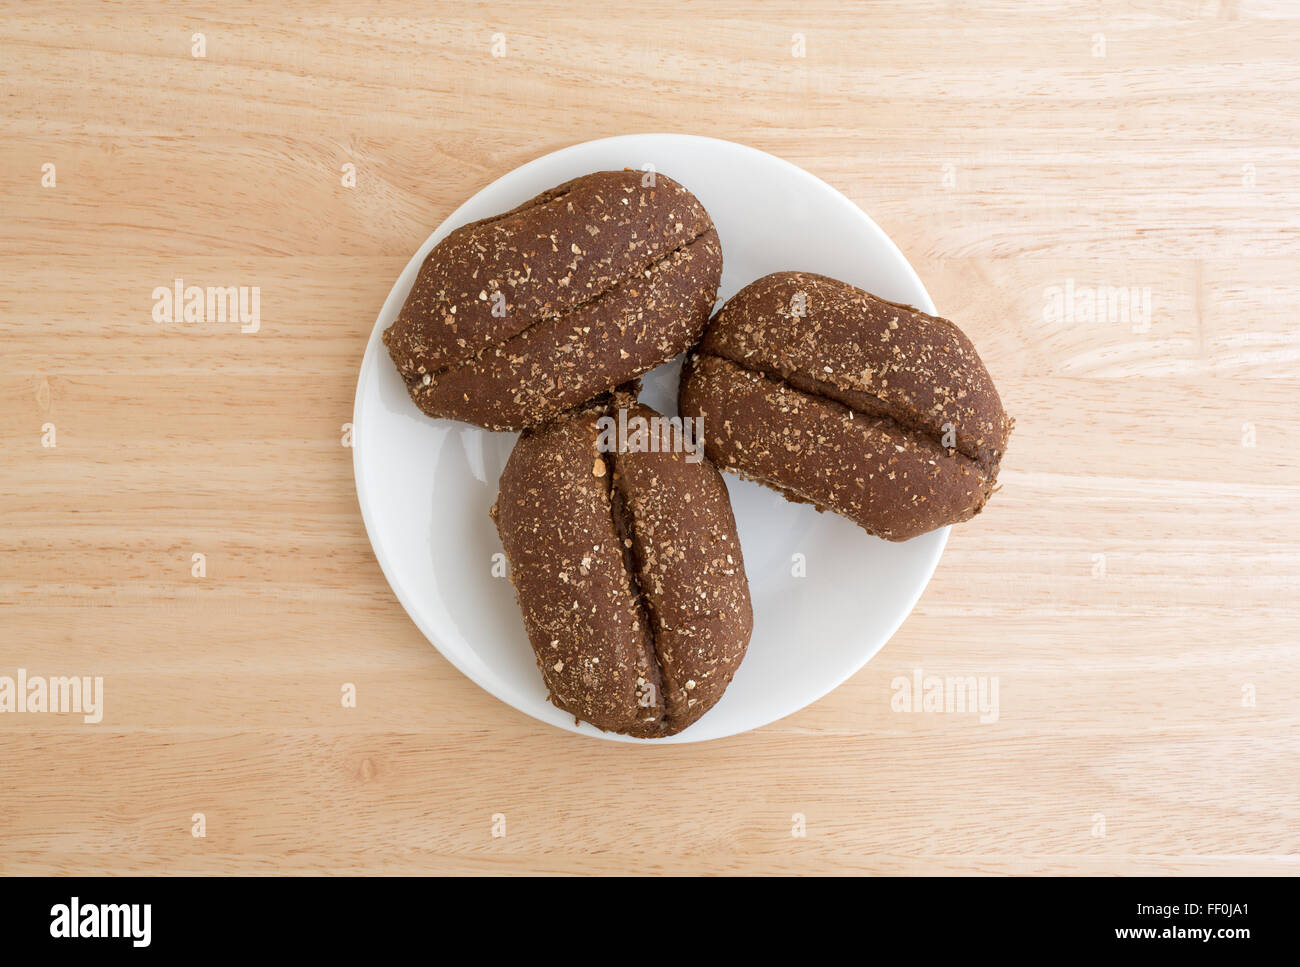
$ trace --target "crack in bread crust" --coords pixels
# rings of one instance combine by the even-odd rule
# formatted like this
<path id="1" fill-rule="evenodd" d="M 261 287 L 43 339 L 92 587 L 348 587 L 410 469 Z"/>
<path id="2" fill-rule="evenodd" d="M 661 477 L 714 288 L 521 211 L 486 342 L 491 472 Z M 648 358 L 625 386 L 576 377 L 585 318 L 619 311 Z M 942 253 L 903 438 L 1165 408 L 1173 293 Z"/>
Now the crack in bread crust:
<path id="1" fill-rule="evenodd" d="M 825 392 L 836 389 L 829 384 L 794 373 L 784 374 L 769 367 L 755 366 L 723 354 L 699 352 L 698 356 L 707 356 L 730 363 L 750 373 L 786 387 L 789 391 L 833 405 L 872 421 L 889 424 L 900 434 L 913 436 L 927 441 L 947 451 L 951 457 L 968 461 L 985 473 L 990 472 L 990 466 L 978 456 L 973 456 L 953 447 L 943 445 L 942 437 L 929 432 L 926 428 L 907 424 L 882 408 L 878 410 L 870 410 L 849 403 L 833 392 Z M 991 469 L 996 471 L 996 462 Z M 809 498 L 808 503 L 816 503 Z"/>
<path id="2" fill-rule="evenodd" d="M 506 341 L 539 320 L 560 314 L 628 281 L 671 252 L 713 228 L 707 213 L 691 193 L 666 175 L 646 186 L 640 171 L 597 171 L 553 188 L 513 210 L 460 227 L 437 244 L 427 255 L 394 323 L 384 332 L 384 342 L 405 380 L 431 374 Z"/>
<path id="3" fill-rule="evenodd" d="M 745 653 L 752 630 L 752 612 L 741 549 L 725 483 L 713 464 L 684 458 L 685 430 L 653 409 L 631 399 L 617 403 L 620 424 L 625 410 L 631 435 L 619 443 L 613 482 L 626 507 L 636 584 L 645 599 L 662 688 L 665 734 L 674 734 L 690 726 L 722 697 Z"/>
<path id="4" fill-rule="evenodd" d="M 502 473 L 494 517 L 509 563 L 509 574 L 537 664 L 553 704 L 601 728 L 637 735 L 659 735 L 663 703 L 641 707 L 639 683 L 654 679 L 651 664 L 653 647 L 643 613 L 636 607 L 633 588 L 611 512 L 608 475 L 599 453 L 594 410 L 589 410 L 561 423 L 551 424 L 520 436 Z"/>
<path id="5" fill-rule="evenodd" d="M 996 481 L 994 470 L 887 417 L 859 413 L 839 401 L 806 392 L 781 379 L 742 366 L 725 357 L 698 352 L 689 358 L 682 380 L 679 405 L 683 414 L 705 418 L 707 456 L 722 469 L 771 485 L 787 497 L 837 512 L 876 536 L 902 541 L 943 525 L 971 518 L 983 507 Z"/>
<path id="6" fill-rule="evenodd" d="M 531 198 L 513 209 L 466 224 L 449 232 L 447 238 L 458 233 L 467 233 L 471 230 L 489 226 L 553 202 L 561 200 L 570 193 L 575 179 L 558 186 Z"/>
<path id="7" fill-rule="evenodd" d="M 515 430 L 553 420 L 562 412 L 641 374 L 684 351 L 698 338 L 712 310 L 721 263 L 721 250 L 715 229 L 710 229 L 686 246 L 675 249 L 642 273 L 563 316 L 549 317 L 471 361 L 408 385 L 408 391 L 418 407 L 430 416 L 457 419 L 492 430 Z"/>
<path id="8" fill-rule="evenodd" d="M 663 702 L 664 690 L 663 683 L 664 677 L 657 640 L 658 628 L 654 607 L 641 582 L 641 563 L 638 557 L 635 535 L 635 520 L 624 494 L 617 483 L 617 461 L 614 453 L 602 453 L 599 458 L 605 462 L 611 518 L 635 600 L 635 606 L 641 615 L 649 634 L 650 645 L 647 664 L 652 674 L 651 682 L 653 705 Z M 657 724 L 664 727 L 668 722 L 668 711 L 665 704 L 663 716 Z M 645 698 L 644 692 L 638 690 L 638 702 Z"/>
<path id="9" fill-rule="evenodd" d="M 993 382 L 970 339 L 951 321 L 904 304 L 888 301 L 844 282 L 810 272 L 776 272 L 753 281 L 730 299 L 714 316 L 701 341 L 699 350 L 782 380 L 806 392 L 837 401 L 863 414 L 889 417 L 902 426 L 922 432 L 934 440 L 990 467 L 997 463 L 1006 445 L 1010 424 Z"/>
<path id="10" fill-rule="evenodd" d="M 598 727 L 638 737 L 670 736 L 690 726 L 722 697 L 743 657 L 752 631 L 752 610 L 735 523 L 721 475 L 706 461 L 688 462 L 673 448 L 648 449 L 623 436 L 622 409 L 663 419 L 660 413 L 635 401 L 635 384 L 624 384 L 561 420 L 524 431 L 507 461 L 492 514 L 509 562 L 509 574 L 533 651 L 553 704 Z"/>
<path id="11" fill-rule="evenodd" d="M 692 246 L 712 230 L 711 226 L 666 253 L 661 257 L 641 266 L 599 292 L 569 306 L 559 312 L 541 315 L 526 326 L 498 342 L 487 345 L 472 354 L 450 362 L 426 374 L 414 374 L 404 377 L 408 390 L 438 382 L 439 377 L 457 369 L 473 366 L 490 353 L 499 350 L 513 340 L 526 337 L 528 333 L 549 324 L 557 323 L 607 297 L 611 293 L 648 272 L 656 272 L 672 259 Z"/>

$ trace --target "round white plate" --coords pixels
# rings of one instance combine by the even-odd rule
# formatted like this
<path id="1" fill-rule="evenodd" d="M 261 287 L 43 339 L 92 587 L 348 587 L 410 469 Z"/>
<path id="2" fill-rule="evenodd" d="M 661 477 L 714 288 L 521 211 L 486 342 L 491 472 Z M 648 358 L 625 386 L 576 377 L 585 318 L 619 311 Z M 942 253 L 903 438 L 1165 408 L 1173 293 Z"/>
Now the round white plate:
<path id="1" fill-rule="evenodd" d="M 426 418 L 412 403 L 379 337 L 395 318 L 429 250 L 457 226 L 505 211 L 558 184 L 593 171 L 651 166 L 690 189 L 710 213 L 721 236 L 724 266 L 718 304 L 764 274 L 781 270 L 813 271 L 855 284 L 883 298 L 935 312 L 927 292 L 901 253 L 874 222 L 835 189 L 794 165 L 750 147 L 704 137 L 649 134 L 614 137 L 569 147 L 525 164 L 485 187 L 444 221 L 414 255 L 391 290 L 374 327 L 361 368 L 354 411 L 354 470 L 363 518 L 378 561 L 401 604 L 429 640 L 465 675 L 510 706 L 563 729 L 617 741 L 690 742 L 724 737 L 759 727 L 797 711 L 831 691 L 863 666 L 898 628 L 924 589 L 947 541 L 946 528 L 898 545 L 871 537 L 845 519 L 786 501 L 774 492 L 727 475 L 754 607 L 754 631 L 746 657 L 722 700 L 684 733 L 667 739 L 642 740 L 599 731 L 550 704 L 508 580 L 500 574 L 501 546 L 488 512 L 516 434 L 494 433 L 456 422 Z M 647 374 L 642 400 L 666 413 L 674 413 L 679 359 Z"/>

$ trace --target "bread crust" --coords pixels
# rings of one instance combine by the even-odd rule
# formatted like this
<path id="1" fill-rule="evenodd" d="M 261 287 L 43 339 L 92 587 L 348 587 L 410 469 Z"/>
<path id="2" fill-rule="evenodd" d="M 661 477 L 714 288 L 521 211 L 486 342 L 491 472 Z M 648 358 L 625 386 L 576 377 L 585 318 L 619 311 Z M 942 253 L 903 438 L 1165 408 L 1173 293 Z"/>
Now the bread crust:
<path id="1" fill-rule="evenodd" d="M 667 176 L 636 171 L 596 172 L 552 189 L 511 211 L 454 230 L 429 253 L 395 322 L 382 337 L 415 402 L 428 416 L 456 418 L 495 430 L 516 430 L 542 422 L 681 353 L 698 338 L 711 312 L 721 274 L 721 246 L 708 214 L 690 192 Z"/>
<path id="2" fill-rule="evenodd" d="M 703 417 L 707 454 L 720 468 L 746 475 L 787 495 L 850 518 L 871 533 L 897 542 L 976 515 L 992 493 L 1011 427 L 991 378 L 967 337 L 953 323 L 908 306 L 882 300 L 842 282 L 812 273 L 786 272 L 769 275 L 744 288 L 717 313 L 684 368 L 678 403 L 684 416 Z"/>
<path id="3" fill-rule="evenodd" d="M 638 735 L 656 733 L 663 716 L 663 699 L 645 686 L 656 681 L 650 626 L 624 558 L 622 539 L 611 516 L 610 483 L 599 451 L 594 413 L 589 411 L 521 435 L 501 475 L 498 499 L 493 510 L 527 633 L 552 702 L 602 729 Z"/>
<path id="4" fill-rule="evenodd" d="M 637 581 L 650 618 L 664 701 L 667 733 L 677 732 L 690 725 L 721 698 L 745 654 L 752 630 L 752 610 L 737 531 L 726 485 L 718 471 L 708 462 L 691 463 L 684 458 L 681 426 L 651 421 L 660 414 L 644 404 L 627 406 L 629 422 L 639 416 L 652 426 L 650 449 L 620 449 L 614 462 L 613 484 L 627 513 Z"/>
<path id="5" fill-rule="evenodd" d="M 498 500 L 493 510 L 528 635 L 553 704 L 602 729 L 643 737 L 671 735 L 691 725 L 720 699 L 743 658 L 752 629 L 752 610 L 735 523 L 723 479 L 710 463 L 687 461 L 678 426 L 649 420 L 661 415 L 619 394 L 522 434 L 503 471 Z M 605 453 L 600 416 L 615 416 L 621 406 L 630 425 L 638 416 L 651 425 L 654 442 L 647 446 L 625 439 Z"/>
<path id="6" fill-rule="evenodd" d="M 410 387 L 411 397 L 426 414 L 460 420 L 492 430 L 507 431 L 541 423 L 679 355 L 697 339 L 714 305 L 721 264 L 721 249 L 713 229 L 637 275 L 563 315 L 546 317 L 503 343 L 436 373 L 427 384 L 415 380 Z"/>

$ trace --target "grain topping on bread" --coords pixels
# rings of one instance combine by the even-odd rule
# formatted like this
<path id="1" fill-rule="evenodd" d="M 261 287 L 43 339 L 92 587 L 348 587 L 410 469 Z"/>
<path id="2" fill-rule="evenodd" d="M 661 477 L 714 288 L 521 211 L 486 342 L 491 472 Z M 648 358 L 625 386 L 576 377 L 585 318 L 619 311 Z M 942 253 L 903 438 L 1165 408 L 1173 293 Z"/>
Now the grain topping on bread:
<path id="1" fill-rule="evenodd" d="M 675 734 L 693 723 L 720 698 L 742 660 L 752 628 L 752 613 L 741 553 L 725 484 L 710 463 L 687 461 L 680 427 L 620 393 L 553 423 L 523 433 L 503 472 L 498 500 L 493 510 L 528 635 L 553 703 L 599 728 L 645 737 Z M 648 447 L 622 439 L 614 449 L 603 450 L 606 418 L 622 407 L 628 423 L 643 422 L 655 436 Z"/>
<path id="2" fill-rule="evenodd" d="M 547 420 L 679 354 L 697 338 L 711 311 L 721 270 L 721 249 L 709 215 L 689 191 L 663 174 L 636 171 L 605 171 L 588 175 L 552 189 L 509 212 L 457 228 L 430 251 L 397 318 L 382 337 L 415 402 L 429 415 L 460 419 L 493 429 L 518 429 Z"/>
<path id="3" fill-rule="evenodd" d="M 1012 422 L 1005 414 L 995 387 L 970 341 L 952 322 L 877 297 L 831 278 L 810 273 L 786 272 L 765 276 L 741 290 L 717 313 L 685 367 L 680 392 L 681 412 L 704 419 L 707 455 L 717 464 L 776 488 L 790 498 L 836 511 L 886 539 L 902 540 L 976 515 L 993 491 Z"/>

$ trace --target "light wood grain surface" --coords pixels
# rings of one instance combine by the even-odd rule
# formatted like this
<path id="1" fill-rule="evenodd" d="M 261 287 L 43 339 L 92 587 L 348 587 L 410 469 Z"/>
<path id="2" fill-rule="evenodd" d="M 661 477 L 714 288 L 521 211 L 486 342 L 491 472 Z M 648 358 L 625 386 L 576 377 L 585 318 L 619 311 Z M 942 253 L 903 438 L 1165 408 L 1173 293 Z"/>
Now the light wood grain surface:
<path id="1" fill-rule="evenodd" d="M 0 413 L 0 672 L 104 677 L 104 722 L 68 715 L 0 714 L 0 873 L 212 872 L 1300 873 L 1300 65 L 1300 8 L 1294 2 L 1013 2 L 494 4 L 313 2 L 309 5 L 0 3 Z M 699 746 L 640 748 L 596 742 L 544 726 L 492 698 L 452 668 L 420 634 L 389 591 L 364 534 L 343 436 L 365 342 L 390 284 L 431 228 L 488 181 L 537 155 L 595 137 L 645 130 L 711 134 L 771 151 L 830 181 L 878 221 L 915 265 L 940 308 L 971 334 L 1018 422 L 998 494 L 980 518 L 958 529 L 914 614 L 873 662 L 827 698 L 759 732 Z M 174 280 L 261 287 L 261 330 L 154 322 L 151 291 Z M 1000 718 L 894 711 L 891 681 L 913 671 L 998 678 Z M 1053 313 L 1053 294 L 1129 286 L 1150 295 L 1150 321 Z M 341 707 L 345 682 L 356 684 L 358 707 Z"/>

